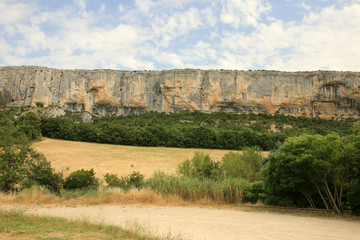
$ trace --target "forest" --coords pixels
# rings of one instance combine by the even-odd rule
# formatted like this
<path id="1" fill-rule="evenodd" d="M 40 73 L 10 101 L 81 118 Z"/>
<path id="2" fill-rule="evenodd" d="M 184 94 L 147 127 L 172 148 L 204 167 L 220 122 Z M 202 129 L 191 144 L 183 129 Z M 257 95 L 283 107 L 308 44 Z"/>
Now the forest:
<path id="1" fill-rule="evenodd" d="M 188 113 L 174 113 L 170 114 L 151 112 L 140 115 L 116 116 L 94 118 L 93 122 L 85 123 L 78 119 L 72 117 L 71 112 L 67 117 L 55 118 L 42 117 L 41 122 L 41 133 L 46 137 L 69 140 L 139 146 L 156 146 L 186 148 L 202 148 L 217 149 L 240 150 L 246 147 L 258 146 L 261 150 L 269 151 L 275 147 L 277 143 L 283 143 L 286 138 L 303 134 L 317 134 L 324 135 L 335 132 L 342 136 L 351 135 L 351 129 L 354 119 L 336 120 L 329 120 L 317 118 L 294 117 L 277 114 L 273 116 L 268 114 L 242 114 L 221 112 L 213 113 L 203 113 L 197 111 Z"/>

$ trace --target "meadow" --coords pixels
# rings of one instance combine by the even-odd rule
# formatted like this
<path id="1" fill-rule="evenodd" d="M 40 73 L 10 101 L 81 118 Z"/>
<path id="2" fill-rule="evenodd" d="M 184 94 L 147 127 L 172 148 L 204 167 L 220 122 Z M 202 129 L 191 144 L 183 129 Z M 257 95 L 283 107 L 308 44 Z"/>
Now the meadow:
<path id="1" fill-rule="evenodd" d="M 154 171 L 161 171 L 168 174 L 172 174 L 176 173 L 179 163 L 194 156 L 195 152 L 199 151 L 209 155 L 215 161 L 220 161 L 225 154 L 229 152 L 228 150 L 200 149 L 153 147 L 147 147 L 129 146 L 79 142 L 45 138 L 41 141 L 37 142 L 32 145 L 37 151 L 44 154 L 46 158 L 57 171 L 62 171 L 65 176 L 76 170 L 93 168 L 98 178 L 102 178 L 107 173 L 117 174 L 119 176 L 125 176 L 130 174 L 134 171 L 138 171 L 146 177 L 151 177 Z M 269 152 L 263 152 L 265 158 Z"/>

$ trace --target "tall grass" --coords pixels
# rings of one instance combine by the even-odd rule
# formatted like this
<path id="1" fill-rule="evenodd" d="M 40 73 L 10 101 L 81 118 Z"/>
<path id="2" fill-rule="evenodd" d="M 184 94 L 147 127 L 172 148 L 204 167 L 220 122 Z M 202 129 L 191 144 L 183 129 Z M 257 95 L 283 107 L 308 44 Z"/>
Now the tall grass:
<path id="1" fill-rule="evenodd" d="M 18 204 L 58 204 L 67 206 L 86 205 L 111 204 L 145 204 L 168 205 L 183 205 L 183 201 L 180 197 L 171 195 L 165 196 L 150 189 L 132 189 L 128 191 L 125 191 L 119 188 L 108 188 L 100 187 L 96 190 L 92 189 L 87 192 L 75 191 L 77 190 L 68 191 L 64 190 L 61 194 L 61 196 L 53 194 L 44 187 L 32 186 L 31 188 L 25 189 L 18 193 L 0 193 L 0 204 L 5 204 L 5 205 L 17 203 Z"/>
<path id="2" fill-rule="evenodd" d="M 222 180 L 200 179 L 181 176 L 169 175 L 158 171 L 153 174 L 153 176 L 144 182 L 144 186 L 164 195 L 176 195 L 185 200 L 195 201 L 203 199 L 208 199 L 218 203 L 242 203 L 245 188 L 249 186 L 249 182 L 242 179 L 235 179 L 231 178 Z"/>
<path id="3" fill-rule="evenodd" d="M 247 180 L 230 178 L 221 180 L 201 179 L 166 174 L 159 171 L 154 173 L 152 177 L 144 181 L 140 189 L 123 190 L 119 188 L 110 188 L 101 186 L 97 189 L 83 190 L 63 190 L 60 196 L 53 194 L 44 187 L 34 186 L 21 192 L 14 194 L 0 194 L 0 204 L 10 204 L 14 203 L 27 204 L 60 204 L 69 206 L 74 205 L 121 204 L 133 204 L 137 203 L 167 205 L 182 205 L 190 202 L 195 204 L 199 203 L 204 204 L 239 204 L 244 203 L 245 197 L 244 193 L 251 185 Z"/>

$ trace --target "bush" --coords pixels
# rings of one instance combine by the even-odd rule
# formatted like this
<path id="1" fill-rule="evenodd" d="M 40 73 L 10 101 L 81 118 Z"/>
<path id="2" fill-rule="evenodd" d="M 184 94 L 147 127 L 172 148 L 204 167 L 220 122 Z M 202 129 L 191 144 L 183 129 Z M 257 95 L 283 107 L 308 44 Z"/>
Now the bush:
<path id="1" fill-rule="evenodd" d="M 128 190 L 132 188 L 141 188 L 143 183 L 144 177 L 145 176 L 139 173 L 141 172 L 136 172 L 134 171 L 133 173 L 125 177 L 121 177 L 121 179 L 118 178 L 116 174 L 111 174 L 107 173 L 104 177 L 105 181 L 108 185 L 106 186 L 111 187 L 117 187 L 126 190 Z"/>
<path id="2" fill-rule="evenodd" d="M 259 201 L 259 200 L 263 200 L 265 189 L 264 183 L 262 181 L 258 181 L 251 184 L 246 188 L 244 190 L 244 202 L 248 202 L 255 203 Z"/>
<path id="3" fill-rule="evenodd" d="M 33 185 L 41 185 L 46 187 L 53 192 L 60 193 L 63 183 L 63 178 L 62 173 L 56 173 L 49 163 L 42 154 L 38 153 L 30 147 L 22 146 L 20 147 L 6 147 L 0 151 L 0 191 L 6 192 L 13 191 L 19 191 L 25 188 L 29 188 Z"/>
<path id="4" fill-rule="evenodd" d="M 140 174 L 140 172 L 136 172 L 134 171 L 133 173 L 128 176 L 127 175 L 126 182 L 127 182 L 129 186 L 137 188 L 141 188 L 144 178 L 144 175 Z"/>
<path id="5" fill-rule="evenodd" d="M 242 153 L 232 152 L 227 153 L 223 158 L 222 167 L 226 175 L 226 176 L 234 178 L 242 178 L 252 182 L 259 180 L 260 176 L 260 170 L 262 166 L 263 158 L 261 153 L 257 147 L 254 147 L 245 149 Z"/>
<path id="6" fill-rule="evenodd" d="M 72 173 L 65 179 L 64 188 L 64 189 L 69 190 L 79 189 L 92 188 L 97 188 L 99 185 L 98 181 L 95 177 L 95 174 L 93 169 L 87 170 L 81 169 Z"/>
<path id="7" fill-rule="evenodd" d="M 107 184 L 108 187 L 116 187 L 121 188 L 127 190 L 127 186 L 125 182 L 123 179 L 119 179 L 117 175 L 115 174 L 111 174 L 107 173 L 106 175 L 105 173 L 104 179 Z"/>
<path id="8" fill-rule="evenodd" d="M 360 181 L 359 179 L 355 179 L 349 188 L 347 195 L 349 203 L 351 209 L 353 214 L 357 216 L 360 216 Z"/>
<path id="9" fill-rule="evenodd" d="M 178 165 L 178 172 L 183 175 L 187 177 L 203 179 L 205 178 L 210 179 L 216 179 L 220 178 L 221 174 L 221 171 L 219 163 L 212 160 L 208 154 L 205 154 L 201 152 L 196 152 L 194 157 L 190 160 L 186 160 Z"/>

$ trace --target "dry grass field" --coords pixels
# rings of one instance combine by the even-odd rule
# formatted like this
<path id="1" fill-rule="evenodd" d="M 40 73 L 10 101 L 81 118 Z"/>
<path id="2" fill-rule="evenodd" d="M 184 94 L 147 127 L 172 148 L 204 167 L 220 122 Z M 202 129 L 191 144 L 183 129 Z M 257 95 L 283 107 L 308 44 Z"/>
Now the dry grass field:
<path id="1" fill-rule="evenodd" d="M 170 148 L 156 147 L 142 147 L 104 144 L 78 142 L 50 139 L 45 138 L 44 140 L 33 144 L 33 147 L 45 155 L 55 169 L 63 172 L 65 176 L 78 169 L 88 169 L 93 168 L 97 177 L 101 178 L 107 173 L 113 173 L 119 176 L 125 176 L 135 171 L 139 171 L 147 177 L 150 177 L 155 170 L 160 170 L 170 174 L 175 173 L 179 163 L 185 160 L 193 157 L 196 151 L 201 151 L 210 155 L 213 160 L 220 161 L 225 154 L 229 152 L 228 150 L 191 149 Z"/>

